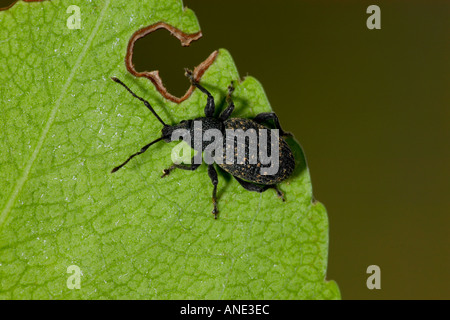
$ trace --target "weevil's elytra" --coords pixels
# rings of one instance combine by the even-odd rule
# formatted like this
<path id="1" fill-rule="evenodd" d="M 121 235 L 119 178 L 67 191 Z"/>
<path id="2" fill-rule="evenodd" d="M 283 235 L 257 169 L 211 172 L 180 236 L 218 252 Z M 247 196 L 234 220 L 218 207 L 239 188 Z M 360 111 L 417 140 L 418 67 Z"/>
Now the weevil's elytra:
<path id="1" fill-rule="evenodd" d="M 222 162 L 217 164 L 220 168 L 229 173 L 248 191 L 262 192 L 273 188 L 284 202 L 284 195 L 276 186 L 287 179 L 295 169 L 295 159 L 289 145 L 280 137 L 290 135 L 282 130 L 277 115 L 272 112 L 259 114 L 252 119 L 230 118 L 235 107 L 231 96 L 234 89 L 232 84 L 228 87 L 227 106 L 218 117 L 214 117 L 215 105 L 213 96 L 201 85 L 195 80 L 191 71 L 186 69 L 186 76 L 190 79 L 191 84 L 207 95 L 207 101 L 204 111 L 206 117 L 184 120 L 175 125 L 167 125 L 154 110 L 148 101 L 138 96 L 120 80 L 114 77 L 111 79 L 123 86 L 130 94 L 143 102 L 145 106 L 149 109 L 163 126 L 161 137 L 147 144 L 139 151 L 129 156 L 127 160 L 120 165 L 112 169 L 111 173 L 116 172 L 130 161 L 134 157 L 143 153 L 152 145 L 160 141 L 171 142 L 174 131 L 180 129 L 190 132 L 191 142 L 191 147 L 200 152 L 205 151 L 206 145 L 198 146 L 194 140 L 194 129 L 199 130 L 196 124 L 201 123 L 201 134 L 210 129 L 215 129 L 224 134 L 227 129 L 240 130 L 254 129 L 255 133 L 269 128 L 263 124 L 272 121 L 279 134 L 275 139 L 268 137 L 266 144 L 279 147 L 274 149 L 278 152 L 278 160 L 279 166 L 276 174 L 261 174 L 261 170 L 265 168 L 260 159 L 249 158 L 249 149 L 248 140 L 242 140 L 240 145 L 236 144 L 234 155 L 236 158 L 240 146 L 245 152 L 244 162 L 227 164 L 227 159 L 224 153 Z M 213 203 L 213 208 L 212 212 L 216 219 L 218 214 L 217 199 L 218 178 L 214 163 L 208 165 L 208 174 L 213 185 L 212 199 Z M 176 168 L 194 171 L 201 165 L 191 160 L 191 164 L 175 164 L 164 170 L 162 177 L 169 175 Z"/>
<path id="2" fill-rule="evenodd" d="M 278 142 L 279 148 L 279 169 L 275 175 L 262 175 L 260 170 L 261 164 L 258 160 L 257 164 L 252 165 L 247 157 L 242 165 L 234 164 L 226 164 L 226 158 L 223 162 L 223 164 L 218 164 L 218 166 L 235 177 L 255 183 L 263 185 L 274 185 L 283 181 L 289 177 L 293 171 L 295 166 L 295 162 L 293 154 L 288 144 L 280 137 Z M 224 121 L 224 125 L 225 129 L 240 129 L 238 128 L 254 129 L 257 133 L 259 129 L 267 129 L 265 126 L 251 119 L 231 118 Z M 270 145 L 270 136 L 269 136 L 268 142 Z"/>

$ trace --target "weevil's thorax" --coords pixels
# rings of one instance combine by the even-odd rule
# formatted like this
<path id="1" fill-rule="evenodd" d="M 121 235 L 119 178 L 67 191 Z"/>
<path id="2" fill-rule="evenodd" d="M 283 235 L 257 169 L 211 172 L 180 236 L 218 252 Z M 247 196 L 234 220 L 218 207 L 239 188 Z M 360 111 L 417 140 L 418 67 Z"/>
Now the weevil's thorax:
<path id="1" fill-rule="evenodd" d="M 199 118 L 196 118 L 192 120 L 190 120 L 190 126 L 192 134 L 195 130 L 202 130 L 202 135 L 204 135 L 205 131 L 212 129 L 216 129 L 222 132 L 224 128 L 224 125 L 222 121 L 212 117 L 203 117 Z"/>
<path id="2" fill-rule="evenodd" d="M 162 135 L 165 137 L 163 141 L 167 142 L 183 140 L 186 142 L 190 141 L 189 145 L 194 149 L 202 152 L 207 145 L 202 143 L 202 147 L 198 146 L 198 142 L 202 140 L 205 135 L 206 131 L 213 129 L 219 130 L 223 135 L 224 131 L 224 126 L 223 122 L 215 118 L 209 117 L 202 117 L 189 120 L 182 120 L 179 124 L 171 126 L 165 126 L 162 130 Z"/>
<path id="3" fill-rule="evenodd" d="M 201 152 L 205 149 L 209 142 L 205 143 L 203 140 L 204 138 L 209 141 L 208 135 L 211 139 L 210 135 L 212 132 L 207 133 L 208 130 L 218 130 L 223 136 L 224 132 L 224 127 L 223 122 L 215 118 L 209 117 L 202 117 L 191 120 L 190 134 L 191 140 L 190 146 L 194 149 Z"/>

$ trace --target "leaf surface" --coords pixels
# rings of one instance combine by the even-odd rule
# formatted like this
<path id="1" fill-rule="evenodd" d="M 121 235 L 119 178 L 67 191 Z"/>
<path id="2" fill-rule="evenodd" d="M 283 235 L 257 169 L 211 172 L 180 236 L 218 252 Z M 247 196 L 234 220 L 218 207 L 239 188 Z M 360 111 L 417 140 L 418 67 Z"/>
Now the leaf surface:
<path id="1" fill-rule="evenodd" d="M 148 101 L 168 124 L 202 116 L 207 97 L 197 90 L 184 102 L 177 104 L 164 99 L 149 80 L 132 76 L 125 70 L 124 59 L 128 41 L 135 30 L 163 21 L 187 33 L 199 32 L 200 28 L 193 11 L 183 8 L 181 1 L 124 1 L 120 0 L 64 1 L 53 0 L 34 3 L 17 2 L 12 8 L 0 12 L 0 57 L 1 109 L 0 126 L 0 299 L 312 299 L 335 299 L 341 296 L 335 282 L 325 280 L 328 248 L 328 222 L 324 206 L 313 200 L 310 178 L 303 152 L 294 139 L 288 141 L 294 151 L 297 163 L 295 174 L 279 186 L 288 199 L 284 204 L 272 190 L 260 194 L 246 191 L 226 173 L 219 172 L 219 219 L 213 220 L 211 197 L 212 187 L 205 165 L 193 172 L 178 170 L 161 180 L 161 170 L 171 165 L 170 153 L 175 143 L 156 145 L 112 175 L 110 170 L 149 142 L 160 136 L 161 125 L 142 104 L 109 78 L 115 75 Z M 231 80 L 239 80 L 239 74 L 229 53 L 222 48 L 200 81 L 214 95 L 218 108 L 224 108 L 226 89 Z M 251 77 L 247 77 L 236 85 L 234 96 L 236 107 L 233 117 L 249 117 L 272 110 L 260 82 Z M 80 6 L 81 29 L 67 29 L 67 8 L 71 5 Z M 81 270 L 81 289 L 69 289 L 67 280 L 74 274 L 66 272 L 73 264 Z"/>

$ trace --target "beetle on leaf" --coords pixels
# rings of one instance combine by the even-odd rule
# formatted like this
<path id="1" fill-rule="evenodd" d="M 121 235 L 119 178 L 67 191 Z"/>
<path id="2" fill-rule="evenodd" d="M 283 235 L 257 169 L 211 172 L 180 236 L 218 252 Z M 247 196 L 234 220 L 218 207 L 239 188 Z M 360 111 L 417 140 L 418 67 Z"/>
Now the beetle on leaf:
<path id="1" fill-rule="evenodd" d="M 215 129 L 224 134 L 229 130 L 237 130 L 241 129 L 258 131 L 270 129 L 263 124 L 271 119 L 279 133 L 276 137 L 276 141 L 272 137 L 272 142 L 278 142 L 277 158 L 278 164 L 277 171 L 272 174 L 265 173 L 261 175 L 261 168 L 265 167 L 259 156 L 255 159 L 249 159 L 249 140 L 241 140 L 241 145 L 236 146 L 233 159 L 227 159 L 226 153 L 222 155 L 221 161 L 215 164 L 230 174 L 248 191 L 263 192 L 269 189 L 274 189 L 279 197 L 284 201 L 284 195 L 276 186 L 288 178 L 294 170 L 295 166 L 294 156 L 289 146 L 280 136 L 286 136 L 291 135 L 282 130 L 277 116 L 274 112 L 261 113 L 252 119 L 238 118 L 230 118 L 235 107 L 231 96 L 234 90 L 233 83 L 228 87 L 227 102 L 228 106 L 222 111 L 218 117 L 214 117 L 215 107 L 214 99 L 210 92 L 201 85 L 194 78 L 192 71 L 185 69 L 191 84 L 207 95 L 207 102 L 204 110 L 205 116 L 189 120 L 184 120 L 175 125 L 167 125 L 154 110 L 148 101 L 138 96 L 120 80 L 115 77 L 110 78 L 120 84 L 132 95 L 143 103 L 163 125 L 161 137 L 147 144 L 120 165 L 112 169 L 111 173 L 116 172 L 130 161 L 134 157 L 143 153 L 152 145 L 160 141 L 171 142 L 174 131 L 181 129 L 187 130 L 192 138 L 190 146 L 201 154 L 208 145 L 194 143 L 194 135 L 195 123 L 201 123 L 202 134 L 209 129 Z M 216 219 L 218 214 L 217 197 L 218 176 L 213 163 L 208 165 L 208 174 L 213 185 L 212 199 L 213 203 L 212 213 Z M 162 178 L 168 175 L 176 168 L 194 171 L 201 165 L 192 160 L 190 164 L 174 164 L 163 171 Z M 244 161 L 237 163 L 233 160 L 237 157 L 236 150 L 245 150 Z M 272 143 L 269 138 L 268 144 Z"/>

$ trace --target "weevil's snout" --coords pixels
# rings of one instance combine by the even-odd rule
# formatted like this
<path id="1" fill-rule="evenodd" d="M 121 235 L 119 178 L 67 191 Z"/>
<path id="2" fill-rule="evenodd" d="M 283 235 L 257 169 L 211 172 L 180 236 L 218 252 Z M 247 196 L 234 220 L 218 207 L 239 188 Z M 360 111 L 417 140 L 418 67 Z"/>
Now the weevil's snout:
<path id="1" fill-rule="evenodd" d="M 167 125 L 166 125 L 162 128 L 161 133 L 162 131 L 162 137 L 165 142 L 168 143 L 172 141 L 173 126 Z"/>

